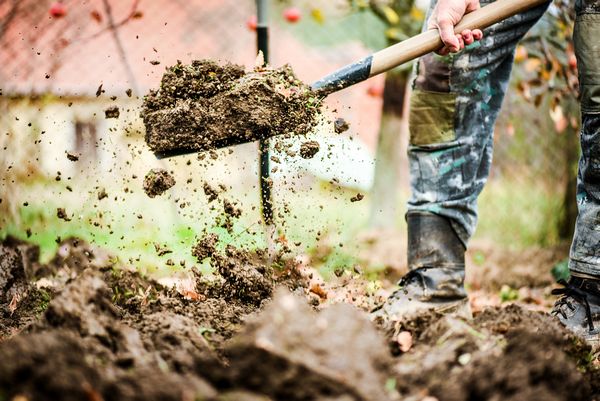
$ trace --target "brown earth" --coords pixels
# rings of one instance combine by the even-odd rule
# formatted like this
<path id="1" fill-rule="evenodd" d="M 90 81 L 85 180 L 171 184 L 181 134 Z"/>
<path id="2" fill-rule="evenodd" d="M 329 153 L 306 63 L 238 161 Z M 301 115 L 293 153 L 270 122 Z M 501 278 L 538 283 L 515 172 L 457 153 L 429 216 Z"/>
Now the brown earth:
<path id="1" fill-rule="evenodd" d="M 470 321 L 456 316 L 427 315 L 408 322 L 398 322 L 379 329 L 370 322 L 366 313 L 348 304 L 328 305 L 318 312 L 307 304 L 307 285 L 294 262 L 278 258 L 272 267 L 265 264 L 265 254 L 205 243 L 198 258 L 209 258 L 215 268 L 216 279 L 207 280 L 196 273 L 194 288 L 167 288 L 138 273 L 116 266 L 109 255 L 77 238 L 63 241 L 55 258 L 48 265 L 39 263 L 39 250 L 32 244 L 9 238 L 0 245 L 0 399 L 107 400 L 345 400 L 592 400 L 599 395 L 599 376 L 587 345 L 564 330 L 552 317 L 517 306 L 487 309 Z"/>
<path id="2" fill-rule="evenodd" d="M 153 198 L 162 194 L 169 189 L 175 185 L 175 180 L 171 174 L 167 170 L 163 169 L 159 169 L 155 168 L 150 170 L 145 176 L 143 184 L 143 188 L 146 194 L 151 198 Z"/>
<path id="3" fill-rule="evenodd" d="M 310 88 L 298 80 L 288 65 L 278 69 L 258 68 L 248 73 L 240 66 L 231 64 L 221 65 L 209 60 L 198 60 L 189 65 L 179 63 L 167 69 L 162 79 L 160 87 L 145 96 L 141 115 L 146 128 L 146 142 L 152 151 L 166 151 L 179 150 L 194 151 L 211 149 L 283 134 L 300 134 L 308 132 L 314 126 L 319 109 L 319 101 Z"/>

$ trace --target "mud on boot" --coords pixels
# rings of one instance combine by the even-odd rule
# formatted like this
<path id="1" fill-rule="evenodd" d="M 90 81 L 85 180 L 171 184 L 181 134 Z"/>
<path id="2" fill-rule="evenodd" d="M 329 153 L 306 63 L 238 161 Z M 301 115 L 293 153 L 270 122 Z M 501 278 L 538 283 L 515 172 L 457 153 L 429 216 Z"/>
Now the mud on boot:
<path id="1" fill-rule="evenodd" d="M 417 315 L 433 311 L 441 313 L 456 312 L 466 317 L 471 317 L 470 309 L 467 296 L 464 288 L 465 266 L 465 246 L 456 233 L 448 219 L 442 216 L 424 212 L 409 212 L 407 216 L 408 232 L 408 260 L 409 272 L 399 282 L 400 288 L 396 291 L 380 306 L 372 311 L 372 319 L 379 323 L 409 319 Z"/>
<path id="2" fill-rule="evenodd" d="M 553 295 L 561 295 L 561 298 L 557 300 L 551 314 L 557 317 L 564 326 L 575 334 L 583 338 L 591 345 L 594 352 L 600 351 L 600 278 L 596 279 L 589 277 L 580 277 L 573 274 L 568 282 L 564 280 L 559 280 L 559 284 L 563 285 L 563 288 L 555 289 L 552 292 Z"/>

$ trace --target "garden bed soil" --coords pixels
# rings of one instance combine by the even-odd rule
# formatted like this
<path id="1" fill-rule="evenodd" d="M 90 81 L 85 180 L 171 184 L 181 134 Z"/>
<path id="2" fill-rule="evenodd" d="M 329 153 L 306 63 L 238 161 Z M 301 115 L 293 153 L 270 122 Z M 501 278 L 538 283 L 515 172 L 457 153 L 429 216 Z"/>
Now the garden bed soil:
<path id="1" fill-rule="evenodd" d="M 487 309 L 470 321 L 457 316 L 430 314 L 409 322 L 394 322 L 378 328 L 370 321 L 367 313 L 347 304 L 327 306 L 318 311 L 308 305 L 306 285 L 293 262 L 278 260 L 278 268 L 267 267 L 261 254 L 230 248 L 220 251 L 212 246 L 204 247 L 200 255 L 214 264 L 216 279 L 209 280 L 194 273 L 195 286 L 188 288 L 168 288 L 136 272 L 116 266 L 106 253 L 79 239 L 64 240 L 54 261 L 44 266 L 34 245 L 8 238 L 0 246 L 0 394 L 6 399 L 102 400 L 338 400 L 466 400 L 592 400 L 598 393 L 598 376 L 587 345 L 564 330 L 553 317 L 514 305 Z"/>

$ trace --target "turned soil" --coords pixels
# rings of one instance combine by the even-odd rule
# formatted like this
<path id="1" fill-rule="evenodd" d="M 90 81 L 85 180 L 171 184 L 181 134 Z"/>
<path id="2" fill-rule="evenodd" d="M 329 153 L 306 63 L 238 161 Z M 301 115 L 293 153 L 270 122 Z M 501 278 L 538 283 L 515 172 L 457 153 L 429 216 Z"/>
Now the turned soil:
<path id="1" fill-rule="evenodd" d="M 179 63 L 166 69 L 159 89 L 151 91 L 145 98 L 141 115 L 146 127 L 146 143 L 154 152 L 177 151 L 196 151 L 217 148 L 283 134 L 306 134 L 315 124 L 320 102 L 310 88 L 297 79 L 289 66 L 276 69 L 258 68 L 251 72 L 244 71 L 243 67 L 231 64 L 221 65 L 209 60 L 200 60 L 188 65 Z"/>
<path id="2" fill-rule="evenodd" d="M 220 250 L 210 235 L 200 240 L 194 251 L 199 260 L 210 260 L 216 275 L 210 280 L 190 270 L 191 286 L 169 288 L 116 264 L 108 253 L 73 237 L 62 242 L 55 258 L 48 264 L 40 264 L 37 246 L 7 237 L 0 246 L 0 393 L 2 399 L 105 400 L 374 400 L 592 400 L 598 393 L 598 373 L 591 361 L 589 347 L 563 329 L 552 317 L 514 305 L 503 308 L 488 308 L 470 321 L 457 316 L 430 314 L 411 321 L 387 323 L 379 327 L 370 322 L 368 314 L 348 304 L 328 305 L 317 311 L 307 303 L 308 285 L 294 262 L 279 257 L 269 266 L 263 253 L 227 247 Z"/>

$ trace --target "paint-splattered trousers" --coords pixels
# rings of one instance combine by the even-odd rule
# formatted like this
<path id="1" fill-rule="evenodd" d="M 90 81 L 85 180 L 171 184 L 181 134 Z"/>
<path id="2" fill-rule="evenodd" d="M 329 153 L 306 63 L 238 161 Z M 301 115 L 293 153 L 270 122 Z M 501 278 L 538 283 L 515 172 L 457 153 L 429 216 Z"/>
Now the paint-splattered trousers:
<path id="1" fill-rule="evenodd" d="M 423 211 L 435 213 L 449 218 L 455 231 L 465 246 L 475 229 L 477 218 L 477 199 L 488 177 L 492 160 L 493 130 L 508 84 L 513 63 L 515 48 L 519 41 L 540 18 L 548 6 L 544 5 L 511 18 L 484 31 L 484 39 L 458 54 L 445 57 L 430 55 L 421 58 L 417 65 L 411 101 L 409 156 L 412 194 L 408 206 L 408 212 Z M 575 5 L 577 13 L 574 37 L 580 82 L 582 119 L 581 140 L 582 154 L 579 165 L 577 196 L 579 211 L 570 257 L 570 271 L 600 276 L 600 0 L 577 0 Z M 482 6 L 492 1 L 482 0 Z"/>

